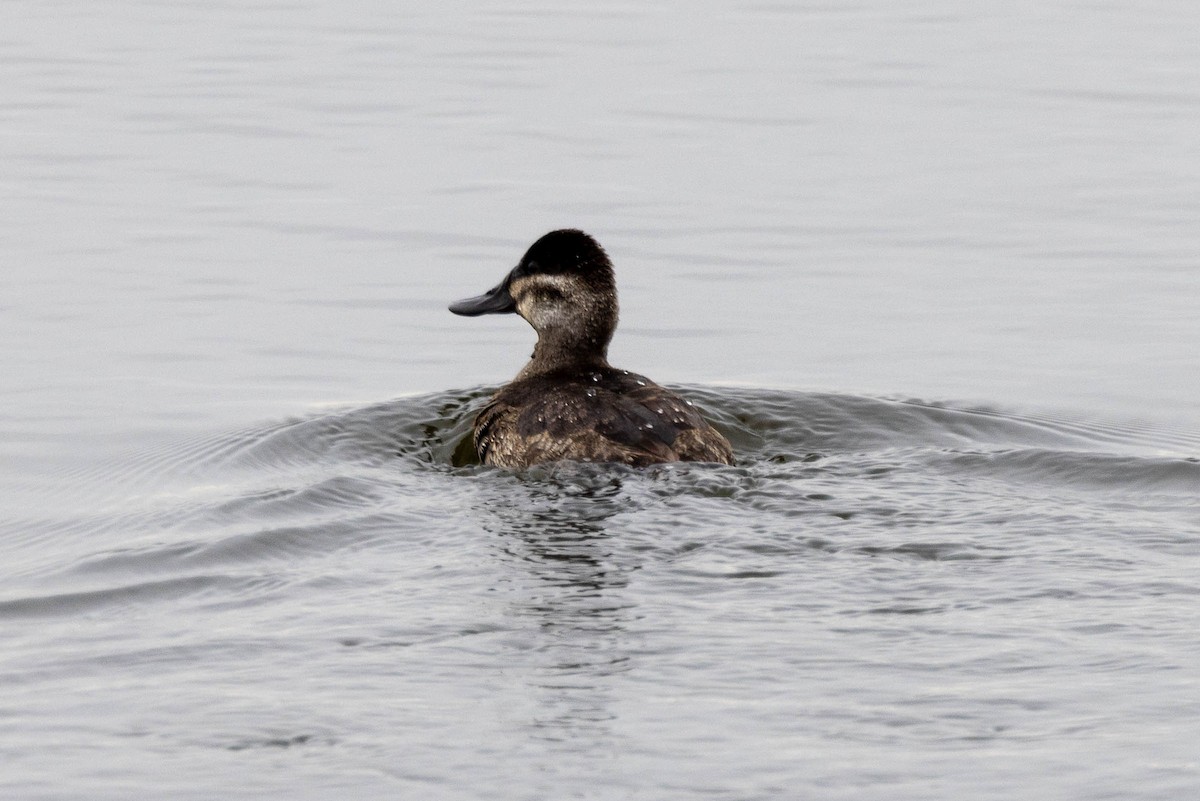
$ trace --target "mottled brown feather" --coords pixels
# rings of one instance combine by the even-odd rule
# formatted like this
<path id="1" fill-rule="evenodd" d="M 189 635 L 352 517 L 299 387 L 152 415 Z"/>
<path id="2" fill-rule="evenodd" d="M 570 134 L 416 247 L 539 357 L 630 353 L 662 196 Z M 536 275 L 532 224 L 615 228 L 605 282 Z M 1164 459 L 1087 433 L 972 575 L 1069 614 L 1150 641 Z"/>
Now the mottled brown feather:
<path id="1" fill-rule="evenodd" d="M 609 368 L 592 370 L 582 375 L 548 374 L 518 380 L 500 390 L 476 418 L 475 447 L 483 463 L 520 469 L 541 462 L 564 460 L 616 462 L 637 466 L 674 461 L 705 461 L 730 464 L 733 456 L 727 442 L 689 403 L 643 376 Z"/>

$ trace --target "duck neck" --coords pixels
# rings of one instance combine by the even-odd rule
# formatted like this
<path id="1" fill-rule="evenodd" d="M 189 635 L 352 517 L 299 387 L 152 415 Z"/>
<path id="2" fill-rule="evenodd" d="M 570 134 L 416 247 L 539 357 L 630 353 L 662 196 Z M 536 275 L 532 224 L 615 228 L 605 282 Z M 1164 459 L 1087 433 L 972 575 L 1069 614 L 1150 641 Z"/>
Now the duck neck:
<path id="1" fill-rule="evenodd" d="M 531 359 L 517 377 L 522 378 L 562 371 L 579 371 L 610 368 L 607 358 L 607 349 L 612 331 L 570 331 L 558 329 L 540 332 Z"/>

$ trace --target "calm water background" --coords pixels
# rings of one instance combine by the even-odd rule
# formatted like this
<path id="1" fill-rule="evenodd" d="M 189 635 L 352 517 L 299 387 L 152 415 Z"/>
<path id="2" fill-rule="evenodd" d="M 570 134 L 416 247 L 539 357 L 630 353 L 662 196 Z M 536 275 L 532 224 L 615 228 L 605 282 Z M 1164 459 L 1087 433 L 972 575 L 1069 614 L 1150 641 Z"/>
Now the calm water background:
<path id="1" fill-rule="evenodd" d="M 1189 2 L 897 3 L 180 3 L 8 1 L 0 6 L 0 788 L 3 798 L 899 798 L 1189 798 L 1200 788 L 1200 375 L 1196 358 L 1200 319 L 1200 6 Z M 684 388 L 734 440 L 739 465 L 631 471 L 558 468 L 517 475 L 451 463 L 475 408 L 527 358 L 533 335 L 516 318 L 455 319 L 445 303 L 492 286 L 541 232 L 569 224 L 595 233 L 616 260 L 623 312 L 612 361 Z"/>

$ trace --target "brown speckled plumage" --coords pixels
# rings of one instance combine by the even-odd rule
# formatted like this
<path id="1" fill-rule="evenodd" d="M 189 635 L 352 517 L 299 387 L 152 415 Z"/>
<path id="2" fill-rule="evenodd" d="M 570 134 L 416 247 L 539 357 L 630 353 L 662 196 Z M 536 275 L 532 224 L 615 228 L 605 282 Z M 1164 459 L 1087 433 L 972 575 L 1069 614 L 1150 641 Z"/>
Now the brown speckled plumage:
<path id="1" fill-rule="evenodd" d="M 539 336 L 532 359 L 511 383 L 499 390 L 477 417 L 474 432 L 475 449 L 482 463 L 514 468 L 561 460 L 622 463 L 637 466 L 676 461 L 733 462 L 730 445 L 689 402 L 644 377 L 610 366 L 605 355 L 618 318 L 615 281 L 607 255 L 591 237 L 577 230 L 554 231 L 538 240 L 504 281 L 485 295 L 453 304 L 450 310 L 463 315 L 516 312 L 532 324 Z"/>
<path id="2" fill-rule="evenodd" d="M 644 377 L 609 367 L 578 375 L 571 373 L 550 373 L 517 380 L 500 390 L 477 417 L 474 440 L 477 452 L 484 463 L 513 467 L 524 467 L 542 462 L 562 460 L 617 462 L 638 466 L 673 461 L 733 462 L 729 445 L 688 402 Z"/>

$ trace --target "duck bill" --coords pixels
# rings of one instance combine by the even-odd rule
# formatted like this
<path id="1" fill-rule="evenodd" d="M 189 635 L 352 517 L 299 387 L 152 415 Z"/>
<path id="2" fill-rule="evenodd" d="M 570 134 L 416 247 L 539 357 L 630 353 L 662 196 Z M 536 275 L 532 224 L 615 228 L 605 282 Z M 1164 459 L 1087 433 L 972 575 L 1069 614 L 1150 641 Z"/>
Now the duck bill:
<path id="1" fill-rule="evenodd" d="M 485 314 L 495 314 L 512 313 L 516 311 L 516 304 L 508 290 L 508 280 L 507 278 L 498 285 L 482 295 L 458 301 L 449 306 L 449 310 L 453 313 L 464 316 L 477 316 Z"/>

